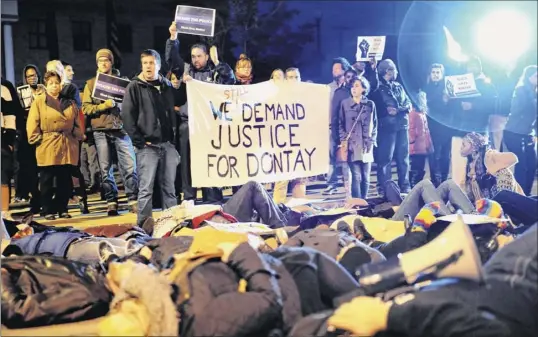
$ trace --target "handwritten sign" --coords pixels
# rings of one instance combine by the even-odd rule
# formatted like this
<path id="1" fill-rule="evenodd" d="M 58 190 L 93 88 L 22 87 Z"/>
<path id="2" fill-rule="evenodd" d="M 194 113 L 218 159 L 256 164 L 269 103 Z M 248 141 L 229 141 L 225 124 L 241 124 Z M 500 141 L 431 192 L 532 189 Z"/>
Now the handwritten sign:
<path id="1" fill-rule="evenodd" d="M 117 102 L 117 103 L 121 103 L 125 94 L 125 90 L 130 81 L 125 79 L 112 76 L 100 73 L 98 73 L 96 79 L 92 94 L 92 98 L 102 100 L 106 100 L 111 99 Z"/>
<path id="2" fill-rule="evenodd" d="M 373 57 L 378 61 L 383 59 L 384 52 L 386 43 L 386 36 L 359 36 L 357 42 L 357 46 L 356 61 L 369 61 Z"/>
<path id="3" fill-rule="evenodd" d="M 32 103 L 34 99 L 32 89 L 29 85 L 25 85 L 17 87 L 17 91 L 21 105 L 25 110 L 30 109 Z"/>
<path id="4" fill-rule="evenodd" d="M 446 89 L 447 93 L 450 98 L 463 98 L 480 96 L 480 92 L 477 90 L 476 85 L 473 74 L 469 73 L 469 74 L 449 76 L 445 76 L 445 81 Z"/>
<path id="5" fill-rule="evenodd" d="M 216 9 L 189 6 L 179 5 L 176 7 L 175 20 L 178 33 L 203 36 L 214 36 Z"/>
<path id="6" fill-rule="evenodd" d="M 325 85 L 296 82 L 277 83 L 270 81 L 252 85 L 235 86 L 220 85 L 193 80 L 187 83 L 187 89 L 191 155 L 191 171 L 193 187 L 218 187 L 240 185 L 253 181 L 265 183 L 319 175 L 328 172 L 328 160 L 329 131 L 327 127 L 329 118 L 329 87 Z"/>

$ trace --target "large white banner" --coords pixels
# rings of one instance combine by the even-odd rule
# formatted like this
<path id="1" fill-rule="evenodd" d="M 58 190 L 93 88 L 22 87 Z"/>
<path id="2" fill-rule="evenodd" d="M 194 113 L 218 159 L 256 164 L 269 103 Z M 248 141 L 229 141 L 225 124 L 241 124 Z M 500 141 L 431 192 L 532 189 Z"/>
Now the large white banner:
<path id="1" fill-rule="evenodd" d="M 252 85 L 220 85 L 193 80 L 187 82 L 187 90 L 191 154 L 191 174 L 193 187 L 217 187 L 241 185 L 249 181 L 270 182 L 313 176 L 326 173 L 328 169 L 329 159 L 329 87 L 325 85 L 297 82 L 286 82 L 278 83 L 270 81 Z"/>

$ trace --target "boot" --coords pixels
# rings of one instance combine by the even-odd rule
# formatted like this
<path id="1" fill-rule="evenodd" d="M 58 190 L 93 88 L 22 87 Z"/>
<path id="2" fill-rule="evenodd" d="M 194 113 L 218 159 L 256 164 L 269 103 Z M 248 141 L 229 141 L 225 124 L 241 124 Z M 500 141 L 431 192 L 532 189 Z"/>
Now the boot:
<path id="1" fill-rule="evenodd" d="M 107 212 L 108 216 L 117 216 L 119 215 L 118 210 L 118 204 L 115 202 L 111 202 L 113 203 L 108 203 L 107 208 Z"/>

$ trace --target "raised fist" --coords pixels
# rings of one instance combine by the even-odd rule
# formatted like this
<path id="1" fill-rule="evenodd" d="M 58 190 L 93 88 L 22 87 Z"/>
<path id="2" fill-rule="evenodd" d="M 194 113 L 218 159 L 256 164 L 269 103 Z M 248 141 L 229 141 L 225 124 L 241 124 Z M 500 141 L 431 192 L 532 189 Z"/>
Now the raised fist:
<path id="1" fill-rule="evenodd" d="M 370 45 L 364 38 L 360 43 L 359 46 L 360 51 L 361 49 L 361 58 L 367 58 Z"/>
<path id="2" fill-rule="evenodd" d="M 216 67 L 219 63 L 217 47 L 215 46 L 211 46 L 210 51 L 210 57 L 212 61 L 215 65 Z"/>
<path id="3" fill-rule="evenodd" d="M 173 21 L 169 28 L 170 36 L 170 40 L 173 40 L 177 39 L 177 28 L 176 23 L 177 22 Z"/>

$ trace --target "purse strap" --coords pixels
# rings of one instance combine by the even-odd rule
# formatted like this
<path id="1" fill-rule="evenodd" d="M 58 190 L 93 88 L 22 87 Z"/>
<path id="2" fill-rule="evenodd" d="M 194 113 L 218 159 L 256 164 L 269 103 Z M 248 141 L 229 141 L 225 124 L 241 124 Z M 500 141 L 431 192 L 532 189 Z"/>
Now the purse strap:
<path id="1" fill-rule="evenodd" d="M 360 119 L 361 114 L 362 114 L 365 107 L 365 105 L 362 105 L 362 106 L 356 119 L 351 129 L 345 139 L 346 143 L 348 141 L 351 136 L 352 133 L 355 127 Z"/>

